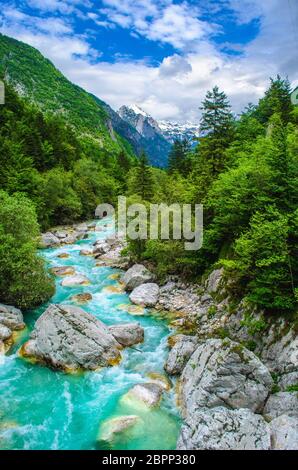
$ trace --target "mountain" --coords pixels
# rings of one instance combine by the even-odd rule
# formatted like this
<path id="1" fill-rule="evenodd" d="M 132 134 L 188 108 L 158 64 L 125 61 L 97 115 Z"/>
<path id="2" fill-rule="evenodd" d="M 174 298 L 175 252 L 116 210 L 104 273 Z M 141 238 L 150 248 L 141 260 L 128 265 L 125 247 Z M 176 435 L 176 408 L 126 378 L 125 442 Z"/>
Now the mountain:
<path id="1" fill-rule="evenodd" d="M 58 113 L 70 124 L 74 127 L 78 135 L 90 140 L 94 144 L 109 155 L 114 155 L 122 149 L 132 155 L 133 149 L 124 136 L 130 133 L 134 134 L 133 130 L 127 129 L 127 124 L 118 120 L 117 129 L 113 127 L 112 116 L 117 115 L 107 104 L 97 98 L 71 82 L 47 59 L 37 49 L 7 36 L 0 34 L 0 73 L 13 87 L 19 94 L 40 107 L 43 112 Z"/>
<path id="2" fill-rule="evenodd" d="M 148 141 L 128 122 L 121 118 L 119 114 L 115 111 L 107 104 L 95 97 L 93 98 L 98 101 L 107 113 L 109 117 L 112 128 L 120 135 L 128 141 L 134 151 L 136 155 L 141 156 L 140 155 L 144 149 L 148 156 L 150 163 L 155 166 L 164 166 L 163 160 L 159 154 L 153 148 L 153 152 L 151 145 L 148 145 Z"/>
<path id="3" fill-rule="evenodd" d="M 189 140 L 192 140 L 200 136 L 200 130 L 199 125 L 188 121 L 182 124 L 181 123 L 166 121 L 158 121 L 158 125 L 160 129 L 162 134 L 169 142 L 173 144 L 175 140 L 181 140 L 185 138 Z"/>
<path id="4" fill-rule="evenodd" d="M 166 166 L 169 152 L 171 148 L 171 144 L 164 138 L 157 122 L 137 105 L 133 105 L 131 106 L 123 106 L 119 109 L 118 114 L 122 120 L 126 122 L 137 131 L 142 138 L 140 142 L 143 146 L 144 151 L 145 151 L 154 165 L 162 167 Z"/>

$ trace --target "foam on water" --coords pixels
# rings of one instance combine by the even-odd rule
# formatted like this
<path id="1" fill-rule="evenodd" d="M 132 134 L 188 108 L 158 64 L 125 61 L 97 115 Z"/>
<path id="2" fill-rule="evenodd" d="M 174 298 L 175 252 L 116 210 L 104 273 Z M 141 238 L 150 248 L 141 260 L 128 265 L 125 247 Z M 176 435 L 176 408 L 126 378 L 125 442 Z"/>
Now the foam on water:
<path id="1" fill-rule="evenodd" d="M 77 375 L 68 375 L 26 362 L 18 357 L 17 350 L 27 338 L 36 320 L 46 310 L 47 304 L 24 315 L 28 327 L 9 355 L 5 356 L 0 364 L 0 449 L 98 449 L 102 448 L 125 449 L 174 449 L 179 429 L 180 423 L 173 390 L 164 394 L 160 407 L 154 410 L 138 410 L 139 422 L 130 432 L 122 433 L 112 442 L 103 444 L 97 441 L 102 423 L 109 419 L 128 414 L 136 414 L 136 410 L 121 401 L 121 397 L 135 384 L 148 381 L 148 374 L 155 372 L 163 373 L 163 366 L 167 353 L 167 337 L 170 331 L 166 323 L 156 319 L 147 309 L 142 316 L 133 316 L 118 306 L 130 303 L 128 295 L 123 292 L 108 292 L 105 288 L 112 286 L 119 287 L 119 281 L 111 274 L 118 274 L 120 270 L 107 267 L 96 267 L 93 257 L 79 255 L 80 250 L 91 248 L 95 239 L 103 239 L 112 230 L 108 227 L 105 231 L 91 232 L 88 239 L 80 241 L 75 244 L 52 249 L 42 250 L 50 268 L 54 266 L 73 266 L 78 274 L 83 274 L 91 281 L 89 286 L 61 287 L 62 278 L 56 277 L 56 292 L 50 302 L 77 305 L 72 298 L 76 293 L 92 293 L 92 299 L 81 307 L 108 325 L 139 321 L 145 330 L 145 342 L 135 347 L 122 350 L 122 362 L 117 366 Z M 58 258 L 61 253 L 69 253 L 69 258 Z"/>

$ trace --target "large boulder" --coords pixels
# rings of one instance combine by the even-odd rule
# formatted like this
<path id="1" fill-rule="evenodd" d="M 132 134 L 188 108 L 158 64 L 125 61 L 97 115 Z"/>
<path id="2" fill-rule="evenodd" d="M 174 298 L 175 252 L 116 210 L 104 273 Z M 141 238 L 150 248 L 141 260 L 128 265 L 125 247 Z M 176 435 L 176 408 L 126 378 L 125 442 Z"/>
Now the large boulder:
<path id="1" fill-rule="evenodd" d="M 189 336 L 181 334 L 175 336 L 175 343 L 169 353 L 168 358 L 166 362 L 164 367 L 166 371 L 169 375 L 176 375 L 181 374 L 187 362 L 195 350 L 198 342 L 197 338 L 194 336 Z"/>
<path id="2" fill-rule="evenodd" d="M 94 370 L 102 366 L 107 366 L 116 364 L 120 361 L 121 357 L 119 350 L 121 347 L 109 330 L 103 323 L 90 314 L 78 307 L 67 305 L 58 305 L 52 304 L 47 309 L 39 318 L 36 322 L 30 339 L 21 349 L 21 355 L 42 362 L 55 368 L 67 371 L 73 371 L 81 369 L 85 369 Z"/>
<path id="3" fill-rule="evenodd" d="M 159 286 L 154 283 L 145 283 L 147 284 L 142 284 L 135 288 L 134 288 L 129 297 L 132 303 L 146 307 L 154 307 L 158 301 L 159 293 Z"/>
<path id="4" fill-rule="evenodd" d="M 46 232 L 48 233 L 43 233 L 41 236 L 41 241 L 40 243 L 41 247 L 45 248 L 49 248 L 54 247 L 60 244 L 61 242 L 61 240 L 51 232 Z"/>
<path id="5" fill-rule="evenodd" d="M 273 381 L 267 367 L 250 351 L 241 345 L 228 339 L 210 339 L 199 345 L 189 360 L 183 372 L 181 380 L 181 398 L 185 417 L 193 416 L 198 408 L 205 407 L 209 408 L 223 406 L 230 408 L 248 408 L 254 412 L 261 411 L 272 387 Z"/>
<path id="6" fill-rule="evenodd" d="M 181 432 L 177 445 L 177 449 L 182 450 L 270 450 L 270 429 L 268 425 L 262 417 L 253 413 L 247 409 L 242 409 L 232 410 L 222 407 L 217 407 L 212 409 L 201 409 L 196 412 L 195 421 L 191 420 L 182 426 Z"/>
<path id="7" fill-rule="evenodd" d="M 22 311 L 12 306 L 4 305 L 5 304 L 0 304 L 0 324 L 3 325 L 12 330 L 21 330 L 26 327 L 23 319 Z"/>
<path id="8" fill-rule="evenodd" d="M 121 282 L 123 282 L 125 286 L 126 290 L 131 291 L 142 284 L 152 282 L 154 279 L 154 275 L 144 266 L 140 264 L 135 264 L 129 269 L 124 274 L 121 278 Z"/>
<path id="9" fill-rule="evenodd" d="M 272 420 L 270 424 L 271 432 L 271 441 L 273 450 L 298 450 L 298 416 L 290 416 L 285 414 Z"/>
<path id="10" fill-rule="evenodd" d="M 128 347 L 140 343 L 144 341 L 144 330 L 139 323 L 129 323 L 125 324 L 114 325 L 109 328 L 110 333 L 114 336 L 118 343 L 125 347 Z"/>
<path id="11" fill-rule="evenodd" d="M 275 418 L 284 414 L 291 414 L 291 415 L 296 413 L 298 418 L 298 394 L 295 392 L 280 392 L 270 396 L 266 403 L 263 413 L 265 417 L 271 420 Z"/>

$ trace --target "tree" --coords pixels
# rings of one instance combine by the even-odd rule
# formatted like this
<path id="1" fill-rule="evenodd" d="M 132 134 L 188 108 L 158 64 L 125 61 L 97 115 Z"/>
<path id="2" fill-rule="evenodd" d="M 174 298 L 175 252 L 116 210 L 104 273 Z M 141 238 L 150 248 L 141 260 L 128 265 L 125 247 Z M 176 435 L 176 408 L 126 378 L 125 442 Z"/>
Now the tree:
<path id="1" fill-rule="evenodd" d="M 178 170 L 181 174 L 185 175 L 189 173 L 190 167 L 189 162 L 190 164 L 190 143 L 188 139 L 184 139 L 182 140 L 175 140 L 170 152 L 169 156 L 168 165 L 168 169 L 170 174 Z"/>
<path id="2" fill-rule="evenodd" d="M 270 87 L 266 92 L 264 97 L 260 100 L 256 113 L 257 118 L 259 119 L 261 123 L 266 124 L 270 121 L 269 120 L 273 114 L 278 113 L 281 117 L 283 124 L 287 124 L 290 120 L 291 113 L 294 107 L 291 101 L 291 86 L 288 79 L 282 79 L 278 74 L 276 79 L 270 78 Z"/>
<path id="3" fill-rule="evenodd" d="M 201 119 L 200 126 L 201 131 L 208 134 L 212 134 L 218 137 L 222 137 L 221 134 L 225 131 L 227 139 L 233 130 L 233 124 L 234 120 L 231 111 L 231 107 L 228 100 L 227 96 L 224 92 L 220 92 L 218 87 L 216 86 L 211 90 L 213 91 L 208 91 L 200 109 L 202 110 L 202 115 Z"/>
<path id="4" fill-rule="evenodd" d="M 39 231 L 35 210 L 33 205 L 28 199 L 23 196 L 18 194 L 11 196 L 0 190 L 0 302 L 10 304 L 22 308 L 30 308 L 38 305 L 48 300 L 54 293 L 54 281 L 47 273 L 44 260 L 37 254 L 37 247 Z"/>
<path id="5" fill-rule="evenodd" d="M 231 107 L 224 92 L 220 92 L 217 86 L 211 91 L 208 91 L 205 99 L 201 105 L 202 115 L 200 129 L 205 135 L 199 139 L 199 144 L 197 148 L 197 152 L 199 157 L 198 162 L 199 168 L 203 166 L 207 167 L 207 174 L 211 173 L 212 178 L 217 174 L 224 169 L 226 161 L 225 151 L 231 143 L 234 137 L 234 119 L 231 111 Z"/>
<path id="6" fill-rule="evenodd" d="M 238 277 L 238 284 L 244 284 L 248 299 L 262 308 L 269 310 L 285 311 L 293 309 L 296 303 L 292 265 L 292 254 L 289 249 L 288 241 L 290 228 L 287 217 L 283 215 L 274 208 L 270 207 L 266 212 L 262 213 L 256 212 L 252 218 L 249 229 L 236 240 L 235 248 L 236 260 L 227 262 L 226 266 L 228 270 Z"/>
<path id="7" fill-rule="evenodd" d="M 146 152 L 142 152 L 137 166 L 133 178 L 131 192 L 141 197 L 142 200 L 150 201 L 153 195 L 153 180 L 151 170 L 149 166 L 148 159 L 145 153 Z"/>

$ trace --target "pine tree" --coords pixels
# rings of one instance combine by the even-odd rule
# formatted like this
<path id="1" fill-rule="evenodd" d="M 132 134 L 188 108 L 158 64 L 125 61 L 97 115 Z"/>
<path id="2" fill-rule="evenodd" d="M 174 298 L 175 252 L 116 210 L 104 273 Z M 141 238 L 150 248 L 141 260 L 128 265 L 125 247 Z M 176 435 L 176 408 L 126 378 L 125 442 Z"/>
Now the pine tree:
<path id="1" fill-rule="evenodd" d="M 117 157 L 117 163 L 124 177 L 126 177 L 127 174 L 131 167 L 131 162 L 127 154 L 127 153 L 122 150 L 121 150 Z"/>
<path id="2" fill-rule="evenodd" d="M 208 135 L 213 134 L 214 136 L 223 137 L 222 134 L 225 133 L 227 138 L 232 134 L 233 128 L 233 116 L 231 112 L 231 107 L 227 98 L 224 92 L 220 92 L 218 87 L 216 85 L 212 90 L 207 92 L 206 97 L 202 104 L 201 110 L 203 111 L 200 126 L 201 131 L 207 133 Z"/>
<path id="3" fill-rule="evenodd" d="M 227 98 L 224 92 L 220 92 L 216 85 L 212 91 L 208 91 L 205 99 L 202 104 L 201 110 L 203 111 L 201 120 L 200 129 L 205 135 L 199 139 L 199 145 L 197 149 L 199 156 L 199 166 L 206 165 L 211 173 L 211 177 L 213 177 L 225 168 L 225 151 L 234 139 L 234 126 L 235 122 L 231 111 L 231 107 Z"/>
<path id="4" fill-rule="evenodd" d="M 188 139 L 184 139 L 182 140 L 175 140 L 169 155 L 168 168 L 170 174 L 175 171 L 179 171 L 181 173 L 185 175 L 189 172 L 189 163 L 190 143 Z"/>
<path id="5" fill-rule="evenodd" d="M 290 83 L 288 79 L 282 79 L 278 74 L 276 79 L 270 79 L 270 87 L 266 92 L 264 97 L 259 102 L 258 108 L 256 112 L 256 116 L 263 124 L 267 124 L 273 114 L 277 113 L 280 114 L 283 123 L 285 124 L 290 121 L 290 115 L 294 108 L 294 107 L 291 101 L 291 87 Z"/>
<path id="6" fill-rule="evenodd" d="M 133 192 L 138 195 L 144 200 L 150 201 L 153 195 L 153 180 L 151 170 L 149 166 L 148 159 L 144 151 L 142 153 L 139 160 L 138 166 L 136 168 L 136 172 L 133 184 Z"/>

